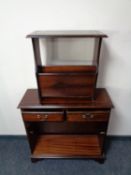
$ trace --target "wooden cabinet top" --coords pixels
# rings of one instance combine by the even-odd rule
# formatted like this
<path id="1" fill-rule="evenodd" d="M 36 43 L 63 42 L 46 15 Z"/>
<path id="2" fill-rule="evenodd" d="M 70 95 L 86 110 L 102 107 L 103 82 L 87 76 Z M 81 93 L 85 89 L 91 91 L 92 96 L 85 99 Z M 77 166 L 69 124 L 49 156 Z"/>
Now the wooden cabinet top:
<path id="1" fill-rule="evenodd" d="M 45 103 L 41 104 L 39 98 L 38 94 L 38 90 L 36 89 L 28 89 L 25 93 L 18 107 L 18 108 L 25 109 L 109 109 L 113 107 L 113 105 L 107 92 L 106 89 L 102 88 L 98 88 L 96 91 L 96 99 L 94 100 L 85 100 L 87 101 L 83 104 L 79 99 L 80 103 L 74 104 L 58 104 L 53 103 L 47 104 Z"/>
<path id="2" fill-rule="evenodd" d="M 87 30 L 75 30 L 57 31 L 52 30 L 48 31 L 37 31 L 33 32 L 28 35 L 27 34 L 27 38 L 38 38 L 53 37 L 90 37 L 94 38 L 107 37 L 107 35 L 101 32 L 92 30 L 91 31 Z"/>

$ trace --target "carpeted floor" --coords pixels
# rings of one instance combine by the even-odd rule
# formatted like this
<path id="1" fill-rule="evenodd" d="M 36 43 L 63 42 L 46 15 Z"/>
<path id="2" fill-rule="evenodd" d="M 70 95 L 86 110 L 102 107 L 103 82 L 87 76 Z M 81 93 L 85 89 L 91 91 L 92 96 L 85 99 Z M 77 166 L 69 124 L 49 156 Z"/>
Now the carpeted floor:
<path id="1" fill-rule="evenodd" d="M 25 137 L 0 137 L 0 175 L 131 175 L 131 138 L 108 138 L 107 145 L 108 150 L 107 153 L 107 159 L 104 164 L 100 164 L 92 160 L 86 160 L 88 159 L 81 160 L 75 159 L 77 160 L 65 159 L 46 159 L 42 161 L 40 161 L 36 163 L 31 163 L 30 159 L 29 158 L 29 149 L 27 141 Z"/>

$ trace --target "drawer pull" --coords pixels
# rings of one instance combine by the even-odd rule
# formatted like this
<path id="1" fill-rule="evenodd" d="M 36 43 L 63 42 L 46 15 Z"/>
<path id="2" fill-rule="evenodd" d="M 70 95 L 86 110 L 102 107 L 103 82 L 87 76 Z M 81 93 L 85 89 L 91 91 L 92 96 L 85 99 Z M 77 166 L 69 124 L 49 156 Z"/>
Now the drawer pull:
<path id="1" fill-rule="evenodd" d="M 83 119 L 86 119 L 87 117 L 84 113 L 82 116 Z"/>
<path id="2" fill-rule="evenodd" d="M 44 114 L 46 115 L 42 116 L 41 120 L 44 121 L 46 121 L 48 118 L 48 114 Z"/>
<path id="3" fill-rule="evenodd" d="M 42 112 L 44 111 L 38 111 L 40 112 L 34 111 L 36 112 L 32 112 L 28 113 L 30 112 L 24 113 L 22 113 L 22 118 L 23 116 L 24 121 L 35 122 L 39 122 L 44 121 L 42 122 L 46 121 L 50 122 L 57 121 L 62 121 L 64 120 L 64 116 L 63 112 L 58 112 L 60 111 L 56 112 L 50 112 L 46 111 Z"/>
<path id="4" fill-rule="evenodd" d="M 37 114 L 37 118 L 40 119 L 41 119 L 41 115 Z"/>
<path id="5" fill-rule="evenodd" d="M 90 118 L 90 119 L 94 118 L 94 115 L 89 113 L 85 114 L 83 114 L 82 117 L 84 119 Z"/>
<path id="6" fill-rule="evenodd" d="M 44 117 L 46 120 L 48 118 L 48 114 L 45 114 Z"/>
<path id="7" fill-rule="evenodd" d="M 94 115 L 92 114 L 88 117 L 92 119 L 93 117 L 94 119 Z"/>
<path id="8" fill-rule="evenodd" d="M 46 114 L 42 116 L 38 114 L 37 117 L 39 119 L 44 120 L 48 119 L 48 114 Z"/>
<path id="9" fill-rule="evenodd" d="M 101 135 L 105 135 L 105 132 L 103 131 L 100 132 Z"/>

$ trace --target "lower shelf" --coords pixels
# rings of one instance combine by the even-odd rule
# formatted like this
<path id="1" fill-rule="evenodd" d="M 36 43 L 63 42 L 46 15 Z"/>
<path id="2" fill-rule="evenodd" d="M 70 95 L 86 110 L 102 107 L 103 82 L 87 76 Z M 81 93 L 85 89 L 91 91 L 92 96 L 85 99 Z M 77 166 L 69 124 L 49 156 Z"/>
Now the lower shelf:
<path id="1" fill-rule="evenodd" d="M 32 154 L 32 158 L 60 158 L 58 157 L 65 158 L 82 158 L 86 157 L 93 158 L 99 158 L 102 156 L 101 153 L 101 149 L 99 141 L 99 137 L 96 135 L 40 135 L 42 136 L 38 136 L 34 149 L 33 153 Z"/>

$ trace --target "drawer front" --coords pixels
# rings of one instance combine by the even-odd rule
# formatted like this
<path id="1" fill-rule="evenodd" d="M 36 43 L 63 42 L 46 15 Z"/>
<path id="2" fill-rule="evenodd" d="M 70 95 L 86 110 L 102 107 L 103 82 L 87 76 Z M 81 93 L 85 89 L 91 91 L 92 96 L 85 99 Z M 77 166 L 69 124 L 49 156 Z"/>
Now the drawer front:
<path id="1" fill-rule="evenodd" d="M 37 112 L 39 113 L 33 112 L 23 112 L 22 114 L 24 121 L 63 121 L 64 119 L 64 113 L 62 112 Z"/>
<path id="2" fill-rule="evenodd" d="M 67 121 L 72 122 L 79 122 L 94 121 L 108 121 L 109 116 L 109 112 L 107 111 L 108 112 L 104 111 L 95 111 L 97 112 L 91 111 L 89 112 L 88 110 L 87 112 L 85 111 L 83 112 L 67 112 Z"/>
<path id="3" fill-rule="evenodd" d="M 53 74 L 46 74 L 42 73 L 44 74 L 38 75 L 38 81 L 41 94 L 42 97 L 72 97 L 77 96 L 77 97 L 81 96 L 85 96 L 90 98 L 93 97 L 94 93 L 94 89 L 96 80 L 96 74 L 90 74 L 92 75 L 84 74 Z"/>

